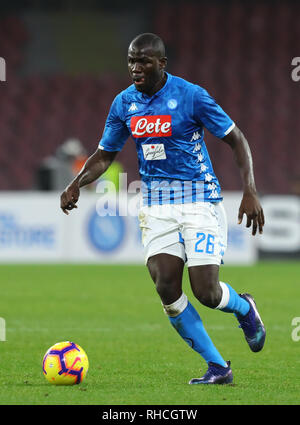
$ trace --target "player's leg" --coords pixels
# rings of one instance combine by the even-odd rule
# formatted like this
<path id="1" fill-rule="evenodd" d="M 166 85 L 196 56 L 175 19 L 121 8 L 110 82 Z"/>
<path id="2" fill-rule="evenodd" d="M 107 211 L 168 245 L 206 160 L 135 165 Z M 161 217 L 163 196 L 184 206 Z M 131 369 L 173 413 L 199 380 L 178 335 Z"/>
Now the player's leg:
<path id="1" fill-rule="evenodd" d="M 190 278 L 192 289 L 198 300 L 203 304 L 211 308 L 215 308 L 225 312 L 234 313 L 238 320 L 251 350 L 255 352 L 260 351 L 263 347 L 265 339 L 265 329 L 256 307 L 253 297 L 248 294 L 243 294 L 239 295 L 229 284 L 219 280 L 219 266 L 227 245 L 227 223 L 225 211 L 222 204 L 215 205 L 203 203 L 198 205 L 192 206 L 186 209 L 183 234 Z"/>
<path id="2" fill-rule="evenodd" d="M 147 266 L 154 284 L 155 282 L 156 289 L 161 299 L 163 305 L 171 305 L 181 297 L 182 293 L 182 278 L 184 266 L 184 260 L 178 256 L 173 255 L 163 252 L 164 253 L 157 254 L 150 257 L 147 262 Z"/>
<path id="3" fill-rule="evenodd" d="M 246 315 L 250 309 L 249 303 L 236 292 L 231 286 L 226 283 L 219 281 L 219 264 L 208 264 L 204 265 L 192 266 L 188 268 L 189 276 L 192 290 L 196 298 L 204 305 L 214 309 L 216 308 L 225 312 L 229 312 L 238 314 L 242 316 Z"/>
<path id="4" fill-rule="evenodd" d="M 219 281 L 219 267 L 227 245 L 227 223 L 225 211 L 221 204 L 217 206 L 204 202 L 193 205 L 187 205 L 184 212 L 183 233 L 186 254 L 187 256 L 190 281 L 193 292 L 197 299 L 203 304 L 211 308 L 218 308 L 226 311 L 243 315 L 247 314 L 249 310 L 249 304 L 245 299 L 241 298 L 231 286 L 225 283 Z"/>
<path id="5" fill-rule="evenodd" d="M 205 329 L 202 321 L 198 313 L 188 300 L 186 295 L 182 291 L 182 277 L 184 265 L 183 259 L 177 256 L 162 253 L 149 257 L 147 264 L 150 274 L 156 286 L 157 291 L 161 299 L 165 312 L 169 318 L 169 321 L 183 339 L 197 352 L 204 358 L 206 362 L 223 366 L 225 368 L 227 364 L 222 357 L 212 342 Z"/>
<path id="6" fill-rule="evenodd" d="M 211 308 L 215 308 L 220 305 L 220 301 L 222 300 L 222 287 L 219 282 L 219 265 L 215 264 L 207 264 L 209 265 L 204 265 L 189 267 L 188 269 L 191 286 L 193 293 L 198 300 L 204 305 Z M 232 372 L 230 366 L 230 362 L 226 362 L 226 365 L 213 364 L 209 362 L 207 372 L 200 378 L 193 378 L 190 382 L 190 384 L 231 383 L 233 379 Z M 249 309 L 249 304 L 234 291 L 229 304 L 240 311 Z"/>
<path id="7" fill-rule="evenodd" d="M 265 340 L 265 329 L 259 314 L 253 297 L 249 294 L 239 294 L 227 283 L 219 281 L 219 265 L 201 265 L 188 268 L 191 286 L 194 294 L 201 303 L 208 307 L 229 313 L 234 313 L 237 318 L 244 333 L 247 342 L 251 350 L 254 352 L 260 351 L 263 347 Z"/>
<path id="8" fill-rule="evenodd" d="M 202 321 L 197 312 L 188 301 L 186 295 L 182 293 L 182 275 L 184 264 L 186 257 L 184 246 L 181 242 L 181 237 L 179 231 L 181 224 L 179 220 L 181 216 L 181 208 L 178 210 L 178 215 L 174 214 L 173 206 L 169 205 L 154 205 L 150 207 L 142 207 L 139 216 L 140 225 L 142 232 L 142 240 L 145 250 L 145 262 L 148 266 L 151 275 L 156 285 L 157 290 L 161 297 L 164 309 L 172 325 L 183 339 L 209 363 L 213 368 L 216 365 L 227 365 L 212 343 L 204 328 Z M 207 383 L 226 383 L 232 381 L 232 374 L 229 366 L 227 376 L 215 377 L 211 381 L 211 376 L 207 377 Z M 176 257 L 168 263 L 164 254 Z"/>

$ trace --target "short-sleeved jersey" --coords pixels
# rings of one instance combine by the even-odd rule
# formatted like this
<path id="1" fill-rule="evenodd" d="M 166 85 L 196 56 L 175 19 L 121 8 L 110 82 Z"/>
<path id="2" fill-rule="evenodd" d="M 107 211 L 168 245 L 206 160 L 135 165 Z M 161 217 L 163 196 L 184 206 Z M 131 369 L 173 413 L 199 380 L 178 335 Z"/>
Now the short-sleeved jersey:
<path id="1" fill-rule="evenodd" d="M 135 141 L 143 192 L 144 204 L 171 203 L 182 203 L 199 201 L 216 202 L 222 200 L 220 185 L 214 172 L 204 140 L 204 127 L 217 137 L 222 138 L 234 128 L 235 124 L 204 88 L 167 73 L 167 81 L 160 91 L 151 96 L 139 92 L 133 84 L 117 95 L 112 104 L 107 118 L 102 138 L 99 143 L 99 148 L 108 151 L 120 151 L 131 134 Z"/>

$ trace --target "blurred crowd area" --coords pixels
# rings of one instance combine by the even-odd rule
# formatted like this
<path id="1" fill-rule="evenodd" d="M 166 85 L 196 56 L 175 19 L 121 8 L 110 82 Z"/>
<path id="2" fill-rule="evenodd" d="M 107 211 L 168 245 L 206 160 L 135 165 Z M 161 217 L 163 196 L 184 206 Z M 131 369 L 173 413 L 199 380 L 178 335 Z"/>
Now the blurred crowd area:
<path id="1" fill-rule="evenodd" d="M 169 60 L 168 71 L 205 87 L 242 130 L 249 141 L 254 158 L 256 181 L 260 193 L 289 193 L 300 194 L 300 118 L 300 83 L 291 80 L 292 59 L 300 55 L 300 3 L 293 1 L 182 1 L 122 2 L 84 2 L 58 1 L 48 2 L 24 1 L 11 3 L 3 1 L 0 6 L 0 56 L 6 61 L 6 81 L 0 83 L 0 190 L 50 189 L 41 183 L 44 177 L 41 167 L 63 153 L 66 145 L 78 153 L 73 171 L 77 172 L 86 157 L 96 150 L 112 100 L 118 93 L 131 83 L 127 74 L 126 53 L 131 38 L 142 32 L 154 32 L 161 36 L 165 43 Z M 229 147 L 206 132 L 206 142 L 215 170 L 224 190 L 241 190 L 241 179 Z M 117 157 L 123 171 L 128 173 L 128 183 L 139 178 L 134 142 L 130 139 Z"/>

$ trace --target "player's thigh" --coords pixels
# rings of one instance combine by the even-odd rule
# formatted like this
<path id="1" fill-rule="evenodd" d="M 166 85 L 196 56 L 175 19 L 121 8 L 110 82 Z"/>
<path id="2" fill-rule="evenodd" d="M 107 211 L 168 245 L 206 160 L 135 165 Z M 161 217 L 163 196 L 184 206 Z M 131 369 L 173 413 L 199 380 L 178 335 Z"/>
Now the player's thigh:
<path id="1" fill-rule="evenodd" d="M 182 225 L 182 236 L 183 236 L 188 267 L 210 265 L 220 265 L 226 248 L 227 228 L 226 218 L 224 209 L 216 206 L 210 203 L 203 202 L 188 205 L 185 209 Z"/>
<path id="2" fill-rule="evenodd" d="M 180 239 L 179 224 L 176 218 L 172 212 L 172 209 L 170 205 L 154 205 L 149 207 L 147 206 L 142 207 L 139 212 L 139 221 L 142 234 L 142 243 L 144 247 L 145 260 L 145 264 L 147 264 L 149 258 L 157 254 L 164 253 L 168 253 L 180 256 L 184 259 L 185 257 L 184 249 L 181 248 Z"/>
<path id="3" fill-rule="evenodd" d="M 147 264 L 148 269 L 163 303 L 163 304 L 168 305 L 173 303 L 181 296 L 182 292 L 182 280 L 184 265 L 183 259 L 177 256 L 164 253 L 160 253 L 152 256 L 148 259 Z"/>
<path id="4" fill-rule="evenodd" d="M 195 296 L 200 302 L 209 307 L 216 307 L 219 303 L 221 295 L 221 289 L 219 283 L 219 268 L 226 246 L 227 225 L 226 220 L 225 211 L 221 208 L 209 203 L 200 203 L 188 206 L 184 215 L 183 230 L 183 234 L 191 287 Z"/>

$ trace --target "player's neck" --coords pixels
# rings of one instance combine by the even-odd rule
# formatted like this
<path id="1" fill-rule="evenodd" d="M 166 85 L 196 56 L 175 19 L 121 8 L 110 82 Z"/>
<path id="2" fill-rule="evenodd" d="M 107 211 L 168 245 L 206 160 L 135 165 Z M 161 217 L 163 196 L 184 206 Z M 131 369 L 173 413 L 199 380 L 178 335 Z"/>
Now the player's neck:
<path id="1" fill-rule="evenodd" d="M 144 93 L 148 95 L 148 96 L 152 96 L 159 91 L 160 91 L 165 84 L 167 80 L 167 75 L 164 71 L 162 77 L 152 88 L 148 91 Z"/>

